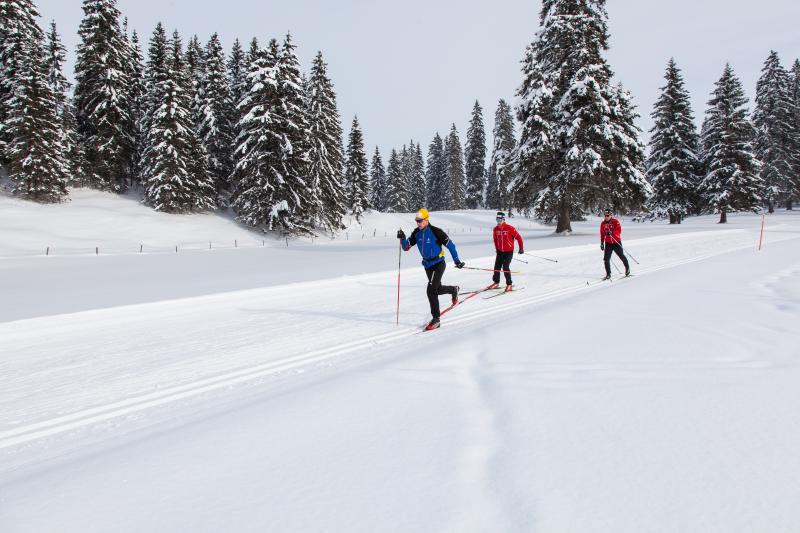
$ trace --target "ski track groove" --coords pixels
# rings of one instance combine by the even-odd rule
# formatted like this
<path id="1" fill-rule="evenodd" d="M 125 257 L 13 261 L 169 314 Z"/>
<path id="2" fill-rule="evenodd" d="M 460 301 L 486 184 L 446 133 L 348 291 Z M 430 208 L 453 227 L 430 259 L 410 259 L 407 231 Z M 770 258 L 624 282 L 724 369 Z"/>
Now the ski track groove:
<path id="1" fill-rule="evenodd" d="M 114 419 L 214 391 L 284 372 L 295 370 L 368 348 L 385 345 L 418 334 L 420 330 L 414 326 L 405 328 L 323 348 L 277 361 L 247 367 L 135 397 L 85 409 L 61 416 L 0 432 L 0 450 L 12 448 L 69 431 L 81 429 Z M 544 293 L 509 299 L 496 303 L 490 307 L 464 311 L 448 318 L 448 326 L 462 325 L 521 308 L 545 303 L 588 291 L 611 287 L 615 284 L 613 280 L 607 284 L 601 283 L 581 284 L 549 291 Z M 637 267 L 635 273 L 637 277 L 749 248 L 752 246 L 739 244 L 716 250 L 706 254 L 668 262 L 652 267 Z M 437 335 L 436 330 L 427 335 Z"/>

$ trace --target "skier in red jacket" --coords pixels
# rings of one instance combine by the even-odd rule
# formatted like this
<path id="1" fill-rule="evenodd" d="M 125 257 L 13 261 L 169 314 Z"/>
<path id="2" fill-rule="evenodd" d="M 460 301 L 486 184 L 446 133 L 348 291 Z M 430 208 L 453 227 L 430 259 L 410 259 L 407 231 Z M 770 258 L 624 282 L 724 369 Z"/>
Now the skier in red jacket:
<path id="1" fill-rule="evenodd" d="M 493 238 L 496 251 L 496 257 L 493 276 L 493 283 L 495 288 L 499 285 L 500 279 L 500 271 L 502 270 L 505 276 L 506 284 L 506 291 L 512 291 L 512 279 L 510 271 L 510 265 L 513 257 L 514 249 L 514 241 L 518 241 L 518 254 L 524 254 L 524 247 L 522 237 L 514 227 L 505 223 L 505 214 L 502 212 L 497 212 L 496 217 L 497 224 L 493 231 Z"/>
<path id="2" fill-rule="evenodd" d="M 604 209 L 604 219 L 600 225 L 600 247 L 604 252 L 604 263 L 606 274 L 605 279 L 611 279 L 610 258 L 613 250 L 621 260 L 625 268 L 625 276 L 630 276 L 630 267 L 624 252 L 621 241 L 621 233 L 622 229 L 619 220 L 613 217 L 611 209 Z"/>

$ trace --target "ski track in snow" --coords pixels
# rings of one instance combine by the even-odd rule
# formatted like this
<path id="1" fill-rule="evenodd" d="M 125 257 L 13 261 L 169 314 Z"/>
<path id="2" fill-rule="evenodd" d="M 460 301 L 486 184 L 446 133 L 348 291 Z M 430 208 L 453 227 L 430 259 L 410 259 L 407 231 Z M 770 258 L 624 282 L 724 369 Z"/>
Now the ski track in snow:
<path id="1" fill-rule="evenodd" d="M 401 328 L 394 327 L 394 284 L 396 271 L 152 303 L 0 323 L 0 353 L 9 354 L 0 363 L 0 450 L 7 450 L 176 402 L 283 373 L 296 372 L 356 352 L 372 352 L 381 346 L 396 343 L 420 332 L 416 326 L 427 310 L 422 269 L 417 266 L 403 270 Z M 436 335 L 453 335 L 477 321 L 565 298 L 589 290 L 607 290 L 618 282 L 588 284 L 602 273 L 602 262 L 595 244 L 547 251 L 559 264 L 527 264 L 526 292 L 485 302 L 471 301 L 443 318 L 443 329 L 424 334 L 422 343 L 438 342 Z M 471 521 L 451 525 L 457 531 L 467 525 L 504 523 L 504 510 L 492 501 L 492 459 L 498 445 L 497 410 L 492 404 L 492 393 L 479 350 L 457 364 L 467 412 L 479 413 L 468 420 L 466 446 L 459 457 L 460 471 L 470 491 L 461 495 Z M 626 241 L 640 264 L 630 263 L 635 276 L 641 276 L 753 246 L 754 233 L 743 230 L 723 230 L 680 234 Z M 556 364 L 535 370 L 537 379 L 547 378 L 551 386 L 576 386 L 575 375 L 606 379 L 621 378 L 620 368 L 562 369 Z M 484 277 L 448 268 L 444 283 L 467 287 L 483 285 Z M 771 232 L 771 241 L 799 238 L 795 232 Z M 762 280 L 760 290 L 769 292 L 778 280 Z M 469 265 L 492 264 L 492 257 L 469 260 Z M 776 276 L 798 276 L 799 267 Z M 649 366 L 642 371 L 662 372 Z"/>

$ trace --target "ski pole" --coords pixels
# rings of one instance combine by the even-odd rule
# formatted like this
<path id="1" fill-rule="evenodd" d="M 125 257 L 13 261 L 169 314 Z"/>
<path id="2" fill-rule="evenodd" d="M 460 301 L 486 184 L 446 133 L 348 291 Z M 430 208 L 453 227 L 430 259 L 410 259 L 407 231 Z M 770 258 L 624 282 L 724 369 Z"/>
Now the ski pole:
<path id="1" fill-rule="evenodd" d="M 525 264 L 529 264 L 529 262 L 527 261 L 522 260 L 515 257 L 511 259 L 515 260 L 513 261 L 518 261 L 523 263 Z"/>
<path id="2" fill-rule="evenodd" d="M 461 268 L 463 269 L 476 270 L 492 272 L 510 273 L 515 274 L 522 274 L 519 271 L 501 270 L 485 268 L 469 267 L 465 266 Z"/>
<path id="3" fill-rule="evenodd" d="M 401 268 L 402 246 L 402 241 L 400 241 L 398 251 L 398 263 L 397 286 L 397 302 L 396 323 L 399 327 L 399 321 L 400 299 L 400 290 Z"/>
<path id="4" fill-rule="evenodd" d="M 526 253 L 522 254 L 525 255 L 530 256 L 535 258 L 544 260 L 552 262 L 558 262 L 558 260 L 534 255 L 526 252 Z"/>
<path id="5" fill-rule="evenodd" d="M 627 248 L 623 247 L 623 253 L 629 257 L 638 265 L 641 264 L 628 252 Z M 621 243 L 612 236 L 611 238 L 615 244 L 620 244 L 622 247 Z"/>

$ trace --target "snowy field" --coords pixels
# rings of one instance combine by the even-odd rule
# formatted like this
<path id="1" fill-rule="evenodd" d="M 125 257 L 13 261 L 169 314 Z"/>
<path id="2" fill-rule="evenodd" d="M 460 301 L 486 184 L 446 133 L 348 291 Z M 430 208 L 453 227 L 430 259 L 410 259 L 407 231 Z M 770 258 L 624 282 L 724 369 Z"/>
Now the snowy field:
<path id="1" fill-rule="evenodd" d="M 767 217 L 764 249 L 756 252 L 761 216 L 734 215 L 721 227 L 713 216 L 691 219 L 679 226 L 623 220 L 623 243 L 636 260 L 633 277 L 604 283 L 597 219 L 576 223 L 571 237 L 553 236 L 552 228 L 524 219 L 511 219 L 525 237 L 527 252 L 559 261 L 513 262 L 520 292 L 489 299 L 473 298 L 443 317 L 441 330 L 419 333 L 428 315 L 424 275 L 415 249 L 402 256 L 400 325 L 395 324 L 398 247 L 394 231 L 413 228 L 412 216 L 371 214 L 338 235 L 286 242 L 258 235 L 219 215 L 176 216 L 157 214 L 131 199 L 78 189 L 69 204 L 43 208 L 0 195 L 0 523 L 2 533 L 32 532 L 495 531 L 587 532 L 795 532 L 800 521 L 800 422 L 795 411 L 800 400 L 800 213 L 781 211 Z M 493 211 L 433 213 L 432 223 L 448 229 L 468 267 L 491 267 Z M 444 283 L 474 290 L 488 284 L 490 273 L 455 269 L 449 264 Z"/>

